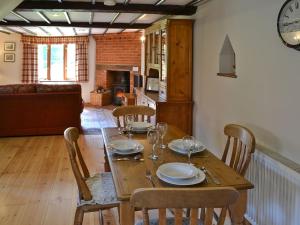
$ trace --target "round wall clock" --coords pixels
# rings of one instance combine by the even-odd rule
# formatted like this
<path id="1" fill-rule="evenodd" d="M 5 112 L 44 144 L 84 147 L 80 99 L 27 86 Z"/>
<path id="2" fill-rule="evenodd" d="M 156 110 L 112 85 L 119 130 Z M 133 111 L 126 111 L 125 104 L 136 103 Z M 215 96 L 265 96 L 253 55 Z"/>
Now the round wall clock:
<path id="1" fill-rule="evenodd" d="M 285 45 L 291 48 L 293 48 L 297 50 L 300 50 L 300 0 L 287 0 L 282 6 L 278 16 L 277 23 L 277 29 L 280 37 Z"/>

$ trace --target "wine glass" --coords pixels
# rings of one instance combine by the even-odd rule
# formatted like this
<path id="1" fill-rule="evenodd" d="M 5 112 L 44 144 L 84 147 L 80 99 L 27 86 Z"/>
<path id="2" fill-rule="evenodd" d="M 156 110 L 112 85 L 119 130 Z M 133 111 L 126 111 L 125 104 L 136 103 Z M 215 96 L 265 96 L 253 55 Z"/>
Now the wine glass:
<path id="1" fill-rule="evenodd" d="M 148 157 L 153 160 L 157 160 L 158 159 L 158 155 L 156 153 L 156 146 L 159 139 L 159 133 L 157 129 L 153 129 L 149 128 L 147 134 L 147 138 L 148 142 L 152 145 L 152 154 Z"/>
<path id="2" fill-rule="evenodd" d="M 191 161 L 191 155 L 194 150 L 195 144 L 195 138 L 192 136 L 185 136 L 182 138 L 183 142 L 183 146 L 186 151 L 187 151 L 188 155 L 188 163 L 191 164 L 192 164 Z"/>
<path id="3" fill-rule="evenodd" d="M 166 146 L 163 141 L 164 137 L 166 134 L 168 126 L 167 123 L 163 122 L 161 122 L 157 123 L 157 126 L 156 126 L 159 133 L 160 139 L 161 139 L 160 148 L 165 149 L 166 147 Z"/>
<path id="4" fill-rule="evenodd" d="M 126 129 L 128 133 L 128 138 L 130 139 L 132 135 L 131 132 L 132 128 L 132 124 L 134 121 L 134 115 L 132 114 L 129 114 L 125 115 L 125 117 Z"/>

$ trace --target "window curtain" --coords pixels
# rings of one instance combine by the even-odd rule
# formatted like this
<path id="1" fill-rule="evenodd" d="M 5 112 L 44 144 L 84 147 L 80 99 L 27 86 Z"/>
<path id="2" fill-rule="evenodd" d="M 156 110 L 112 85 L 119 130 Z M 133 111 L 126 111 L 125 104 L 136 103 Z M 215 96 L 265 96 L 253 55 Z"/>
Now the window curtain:
<path id="1" fill-rule="evenodd" d="M 88 80 L 88 47 L 86 42 L 76 43 L 76 55 L 75 59 L 76 65 L 76 80 L 79 82 L 87 82 Z"/>
<path id="2" fill-rule="evenodd" d="M 26 80 L 28 76 L 28 72 L 24 73 L 25 69 L 24 65 L 35 65 L 35 70 L 28 69 L 30 76 L 37 76 L 34 79 L 36 83 L 38 79 L 37 64 L 37 44 L 70 44 L 75 43 L 76 47 L 76 58 L 75 56 L 76 64 L 76 81 L 81 82 L 88 82 L 88 44 L 89 40 L 88 36 L 72 37 L 45 37 L 27 36 L 23 35 L 21 40 L 23 43 L 24 49 L 25 51 L 26 46 L 30 46 L 35 49 L 35 55 L 24 54 L 23 61 L 23 76 L 22 80 Z"/>
<path id="3" fill-rule="evenodd" d="M 23 63 L 22 78 L 22 82 L 25 83 L 37 83 L 38 81 L 38 68 L 37 51 L 37 46 L 36 44 L 24 43 L 23 48 Z"/>

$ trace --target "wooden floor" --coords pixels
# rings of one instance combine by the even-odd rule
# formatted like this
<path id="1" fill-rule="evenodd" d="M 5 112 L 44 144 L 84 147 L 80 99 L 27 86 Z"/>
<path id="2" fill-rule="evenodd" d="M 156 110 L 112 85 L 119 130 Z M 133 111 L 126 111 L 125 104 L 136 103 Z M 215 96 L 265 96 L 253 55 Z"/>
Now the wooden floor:
<path id="1" fill-rule="evenodd" d="M 73 174 L 70 165 L 62 134 L 61 136 L 18 137 L 12 138 L 0 138 L 0 225 L 72 225 L 75 211 L 77 193 L 77 188 Z M 99 132 L 100 128 L 106 126 L 115 126 L 111 113 L 110 108 L 100 109 L 87 108 L 82 115 L 82 120 L 84 129 L 88 134 L 81 135 L 79 143 L 80 144 L 82 153 L 91 173 L 103 171 L 103 147 L 102 138 Z M 98 225 L 98 213 L 91 213 L 84 217 L 84 225 Z M 105 214 L 105 224 L 110 225 L 115 224 L 111 211 Z"/>

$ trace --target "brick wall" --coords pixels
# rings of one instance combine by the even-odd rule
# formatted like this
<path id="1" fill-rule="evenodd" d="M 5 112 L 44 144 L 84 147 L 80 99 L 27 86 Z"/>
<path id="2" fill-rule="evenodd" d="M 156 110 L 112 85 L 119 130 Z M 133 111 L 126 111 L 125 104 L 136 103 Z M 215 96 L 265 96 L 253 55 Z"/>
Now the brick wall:
<path id="1" fill-rule="evenodd" d="M 115 69 L 111 66 L 116 65 L 116 66 L 125 65 L 129 66 L 130 76 L 130 88 L 132 91 L 133 85 L 133 73 L 131 68 L 134 66 L 138 67 L 140 72 L 141 62 L 141 43 L 140 38 L 143 34 L 139 32 L 125 32 L 123 33 L 110 34 L 100 35 L 95 35 L 93 36 L 96 42 L 96 86 L 102 86 L 105 88 L 109 88 L 110 80 L 107 74 L 107 70 L 102 69 L 98 69 L 98 65 L 111 65 L 110 69 Z M 117 66 L 115 70 L 120 70 Z"/>

